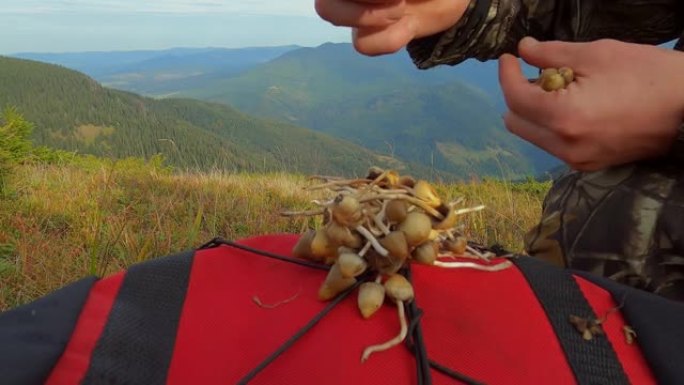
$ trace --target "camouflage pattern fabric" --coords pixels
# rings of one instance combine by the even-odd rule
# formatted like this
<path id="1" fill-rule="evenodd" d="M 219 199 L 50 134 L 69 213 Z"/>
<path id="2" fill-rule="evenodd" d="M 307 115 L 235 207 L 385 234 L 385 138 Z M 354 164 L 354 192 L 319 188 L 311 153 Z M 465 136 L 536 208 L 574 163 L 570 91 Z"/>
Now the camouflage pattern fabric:
<path id="1" fill-rule="evenodd" d="M 660 44 L 679 38 L 676 49 L 684 48 L 684 2 L 675 0 L 471 0 L 465 13 L 458 23 L 446 31 L 410 42 L 407 51 L 418 68 L 425 69 L 444 64 L 455 65 L 472 58 L 482 61 L 496 59 L 504 53 L 517 54 L 517 44 L 523 36 L 532 36 L 540 40 L 585 41 L 608 38 L 629 42 L 647 44 Z"/>
<path id="2" fill-rule="evenodd" d="M 670 161 L 650 161 L 616 167 L 591 173 L 570 172 L 555 181 L 543 204 L 543 212 L 541 222 L 528 233 L 525 240 L 527 253 L 558 265 L 594 273 L 631 286 L 659 294 L 672 299 L 684 300 L 684 169 Z"/>
<path id="3" fill-rule="evenodd" d="M 525 237 L 528 253 L 559 265 L 591 272 L 674 299 L 684 300 L 684 170 L 679 162 L 667 159 L 622 166 L 591 173 L 571 172 L 556 181 L 545 201 L 541 222 Z M 684 1 L 674 0 L 471 0 L 465 14 L 455 26 L 441 33 L 412 41 L 406 49 L 418 68 L 426 69 L 439 65 L 455 65 L 472 58 L 482 61 L 496 59 L 503 53 L 517 54 L 517 44 L 523 36 L 533 36 L 539 40 L 588 41 L 605 38 L 644 44 L 660 44 L 680 37 L 674 49 L 684 50 Z"/>

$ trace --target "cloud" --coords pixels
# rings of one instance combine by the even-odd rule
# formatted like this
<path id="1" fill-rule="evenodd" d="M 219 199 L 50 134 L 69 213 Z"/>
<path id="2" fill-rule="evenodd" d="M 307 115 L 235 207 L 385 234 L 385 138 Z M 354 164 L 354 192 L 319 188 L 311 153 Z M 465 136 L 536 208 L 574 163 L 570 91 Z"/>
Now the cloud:
<path id="1" fill-rule="evenodd" d="M 202 0 L 196 1 L 188 0 L 40 0 L 3 0 L 2 14 L 14 14 L 31 15 L 68 13 L 73 14 L 137 14 L 148 13 L 171 14 L 237 14 L 287 16 L 315 16 L 314 0 Z"/>

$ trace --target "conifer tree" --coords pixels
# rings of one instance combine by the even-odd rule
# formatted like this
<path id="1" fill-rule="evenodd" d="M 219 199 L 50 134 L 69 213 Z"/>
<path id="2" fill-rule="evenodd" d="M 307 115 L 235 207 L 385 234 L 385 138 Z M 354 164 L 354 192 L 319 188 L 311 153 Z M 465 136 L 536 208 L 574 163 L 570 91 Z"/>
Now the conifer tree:
<path id="1" fill-rule="evenodd" d="M 30 136 L 33 128 L 32 124 L 27 121 L 17 112 L 15 108 L 6 108 L 0 119 L 0 191 L 3 189 L 7 176 L 15 166 L 26 159 L 31 149 L 31 145 Z"/>

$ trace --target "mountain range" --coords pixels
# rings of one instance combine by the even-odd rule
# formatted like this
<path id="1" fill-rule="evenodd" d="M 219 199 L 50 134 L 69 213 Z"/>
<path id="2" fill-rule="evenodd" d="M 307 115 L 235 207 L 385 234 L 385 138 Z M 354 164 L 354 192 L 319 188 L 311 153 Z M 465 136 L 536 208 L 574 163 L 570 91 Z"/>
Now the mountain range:
<path id="1" fill-rule="evenodd" d="M 479 175 L 514 177 L 540 173 L 558 164 L 555 158 L 507 133 L 500 118 L 503 109 L 494 62 L 465 62 L 458 66 L 443 66 L 424 71 L 415 68 L 405 52 L 373 58 L 358 55 L 349 44 L 325 44 L 314 49 L 292 46 L 240 49 L 178 49 L 162 51 L 113 52 L 58 54 L 22 54 L 18 56 L 56 63 L 83 71 L 106 85 L 162 99 L 191 98 L 232 106 L 245 113 L 316 130 L 369 149 L 388 158 L 443 174 L 464 177 Z"/>
<path id="2" fill-rule="evenodd" d="M 140 156 L 147 157 L 161 153 L 173 164 L 182 168 L 263 171 L 288 171 L 292 172 L 355 175 L 362 173 L 371 165 L 414 170 L 402 162 L 384 157 L 355 144 L 291 124 L 252 117 L 225 105 L 186 99 L 157 100 L 103 87 L 91 78 L 72 70 L 53 65 L 21 59 L 0 57 L 0 107 L 13 106 L 28 120 L 35 124 L 34 141 L 38 144 L 67 150 L 112 157 Z"/>

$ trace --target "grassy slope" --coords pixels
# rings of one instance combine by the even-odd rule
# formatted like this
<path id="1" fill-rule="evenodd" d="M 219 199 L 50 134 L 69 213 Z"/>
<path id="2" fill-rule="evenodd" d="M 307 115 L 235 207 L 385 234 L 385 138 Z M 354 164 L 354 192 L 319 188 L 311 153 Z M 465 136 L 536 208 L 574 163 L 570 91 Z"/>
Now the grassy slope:
<path id="1" fill-rule="evenodd" d="M 307 180 L 302 176 L 283 174 L 174 174 L 157 166 L 137 160 L 108 161 L 91 158 L 81 158 L 63 165 L 28 164 L 18 168 L 10 180 L 8 190 L 0 196 L 0 311 L 36 298 L 77 279 L 91 274 L 106 275 L 147 259 L 193 248 L 218 235 L 232 239 L 262 234 L 284 232 L 298 233 L 308 226 L 318 225 L 316 221 L 301 219 L 284 219 L 277 214 L 282 210 L 312 208 L 308 202 L 317 196 L 301 191 Z M 487 245 L 498 241 L 512 250 L 520 250 L 522 236 L 538 217 L 542 195 L 548 186 L 543 184 L 511 185 L 490 180 L 437 186 L 441 195 L 450 199 L 463 195 L 471 205 L 483 203 L 489 207 L 486 211 L 468 216 L 464 223 L 466 235 Z"/>

